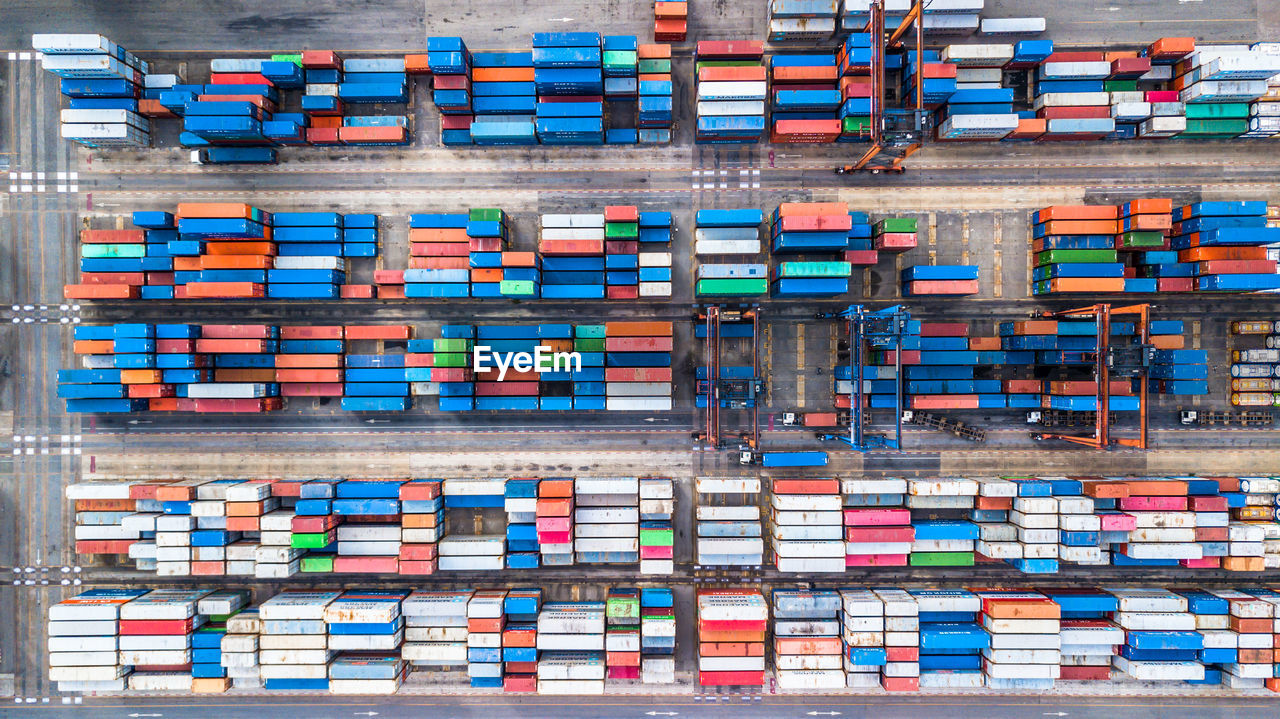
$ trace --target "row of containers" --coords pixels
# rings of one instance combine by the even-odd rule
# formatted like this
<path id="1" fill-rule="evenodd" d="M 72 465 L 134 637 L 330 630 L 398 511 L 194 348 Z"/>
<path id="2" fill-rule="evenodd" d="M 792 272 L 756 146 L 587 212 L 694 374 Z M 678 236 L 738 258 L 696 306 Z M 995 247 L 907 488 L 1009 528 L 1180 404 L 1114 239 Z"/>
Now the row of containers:
<path id="1" fill-rule="evenodd" d="M 510 217 L 500 208 L 483 208 L 455 214 L 412 214 L 409 219 L 409 269 L 375 271 L 378 298 L 416 298 L 605 299 L 660 299 L 672 296 L 670 242 L 674 225 L 670 211 L 641 211 L 635 206 L 605 206 L 603 213 L 545 214 L 540 216 L 536 252 L 510 251 L 513 231 Z"/>
<path id="2" fill-rule="evenodd" d="M 701 567 L 771 567 L 787 573 L 838 573 L 886 567 L 964 567 L 1003 562 L 1028 575 L 1057 573 L 1061 565 L 1151 567 L 1260 572 L 1280 566 L 1280 531 L 1276 508 L 1280 482 L 1268 477 L 1161 478 L 1080 477 L 771 479 L 745 478 L 699 477 L 694 481 L 697 498 L 695 563 Z"/>
<path id="3" fill-rule="evenodd" d="M 825 41 L 836 35 L 864 30 L 870 19 L 872 0 L 769 0 L 769 39 L 772 43 Z M 985 0 L 932 0 L 921 3 L 921 24 L 929 36 L 980 34 L 984 35 L 1037 34 L 1045 31 L 1045 20 L 1041 17 L 1013 18 L 983 18 L 979 15 L 985 8 Z M 882 8 L 887 31 L 900 26 L 913 4 L 912 0 L 884 0 Z"/>
<path id="4" fill-rule="evenodd" d="M 137 570 L 165 576 L 250 576 L 267 579 L 310 573 L 425 575 L 440 571 L 494 571 L 591 564 L 638 564 L 640 574 L 672 574 L 674 564 L 673 490 L 671 478 L 602 477 L 381 480 L 183 480 L 77 483 L 67 489 L 76 514 L 76 552 L 82 555 L 126 557 Z M 885 567 L 968 567 L 1004 562 L 1023 574 L 1056 574 L 1062 565 L 1173 568 L 1256 573 L 1280 567 L 1280 525 L 1276 519 L 1280 481 L 1273 477 L 1029 477 L 769 479 L 697 477 L 695 565 L 700 568 L 771 566 L 785 573 L 839 573 Z"/>
<path id="5" fill-rule="evenodd" d="M 251 591 L 236 589 L 94 589 L 50 606 L 48 618 L 49 674 L 60 691 L 122 694 L 134 692 L 223 693 L 231 689 L 385 695 L 425 688 L 592 695 L 677 682 L 676 616 L 689 614 L 668 586 L 600 588 L 597 601 L 557 601 L 543 588 L 432 590 L 285 590 L 252 603 Z M 771 674 L 779 690 L 907 692 L 947 689 L 1047 691 L 1080 683 L 1114 682 L 1119 690 L 1167 691 L 1182 684 L 1242 691 L 1280 690 L 1276 658 L 1279 593 L 1263 588 L 1078 587 L 1063 589 L 957 587 L 920 589 L 885 586 L 870 588 L 701 588 L 693 600 L 697 642 L 694 686 L 672 690 L 694 692 L 710 687 L 762 687 Z"/>
<path id="6" fill-rule="evenodd" d="M 881 252 L 898 253 L 917 247 L 917 222 L 915 218 L 882 218 L 873 223 L 869 213 L 849 210 L 847 203 L 782 203 L 767 215 L 759 209 L 701 209 L 695 214 L 694 255 L 698 262 L 695 272 L 695 294 L 699 297 L 753 296 L 798 297 L 833 297 L 848 294 L 854 268 L 876 266 Z M 769 265 L 759 261 L 764 248 L 777 259 L 771 271 Z M 922 285 L 914 294 L 932 294 L 946 287 Z M 904 274 L 904 289 L 911 291 L 915 286 L 914 274 Z M 971 292 L 978 292 L 974 273 Z M 767 243 L 761 239 L 762 225 Z"/>
<path id="7" fill-rule="evenodd" d="M 1256 292 L 1280 290 L 1276 261 L 1267 248 L 1280 242 L 1280 208 L 1271 208 L 1266 201 L 1216 201 L 1198 202 L 1176 207 L 1169 198 L 1143 198 L 1116 205 L 1061 205 L 1044 208 L 1031 215 L 1032 292 L 1037 295 L 1072 293 Z"/>
<path id="8" fill-rule="evenodd" d="M 164 576 L 232 576 L 278 579 L 301 574 L 431 575 L 437 572 L 518 570 L 581 565 L 632 565 L 644 576 L 673 573 L 673 480 L 662 477 L 495 478 L 344 480 L 172 480 L 77 483 L 66 489 L 76 514 L 76 554 L 130 562 L 136 570 Z"/>
<path id="9" fill-rule="evenodd" d="M 461 37 L 428 37 L 426 56 L 414 56 L 432 75 L 432 99 L 441 114 L 441 142 L 446 145 L 559 145 L 654 144 L 671 142 L 672 114 L 671 45 L 638 43 L 636 36 L 603 36 L 589 32 L 534 33 L 531 51 L 501 52 L 471 52 Z"/>
<path id="10" fill-rule="evenodd" d="M 1190 38 L 1164 38 L 1139 51 L 1054 51 L 1051 40 L 1030 40 L 1013 44 L 959 45 L 887 57 L 888 68 L 901 71 L 900 96 L 914 97 L 917 69 L 923 78 L 920 91 L 939 141 L 1044 140 L 1114 140 L 1140 138 L 1269 138 L 1280 134 L 1280 74 L 1280 42 L 1249 45 L 1198 45 Z M 844 38 L 834 52 L 767 54 L 759 41 L 699 41 L 695 56 L 698 143 L 817 143 L 870 141 L 872 36 L 858 31 Z"/>
<path id="11" fill-rule="evenodd" d="M 1237 321 L 1230 324 L 1231 335 L 1242 337 L 1261 337 L 1265 347 L 1243 348 L 1232 348 L 1232 364 L 1230 368 L 1230 401 L 1233 406 L 1258 407 L 1280 406 L 1280 322 L 1264 321 Z"/>
<path id="12" fill-rule="evenodd" d="M 628 687 L 674 683 L 676 641 L 673 591 L 663 586 L 605 588 L 598 601 L 550 601 L 542 588 L 436 590 L 354 589 L 279 592 L 253 604 L 249 589 L 94 589 L 51 606 L 48 614 L 49 676 L 62 692 L 124 693 L 145 692 L 223 693 L 229 690 L 304 691 L 356 695 L 391 695 L 402 689 L 428 685 L 542 694 L 604 694 L 607 686 Z"/>
<path id="13" fill-rule="evenodd" d="M 998 323 L 996 336 L 974 336 L 968 323 L 922 322 L 910 320 L 901 347 L 903 409 L 924 410 L 959 409 L 1048 409 L 1068 411 L 1096 411 L 1098 390 L 1093 357 L 1097 348 L 1097 323 L 1091 320 L 1021 320 Z M 1175 320 L 1149 321 L 1148 330 L 1152 352 L 1146 372 L 1148 392 L 1173 395 L 1208 395 L 1208 351 L 1186 348 L 1183 322 Z M 868 408 L 896 408 L 899 379 L 896 374 L 897 349 L 874 350 L 860 380 Z M 1108 390 L 1110 411 L 1130 413 L 1140 411 L 1141 379 L 1112 378 Z M 834 375 L 835 405 L 850 408 L 854 389 L 851 366 L 836 365 Z M 1112 322 L 1110 342 L 1111 347 L 1136 346 L 1141 337 L 1134 322 Z"/>
<path id="14" fill-rule="evenodd" d="M 271 212 L 243 203 L 180 203 L 174 211 L 137 211 L 131 215 L 132 229 L 82 229 L 79 283 L 63 286 L 67 299 L 382 299 L 426 298 L 599 299 L 668 298 L 671 294 L 671 212 L 638 210 L 636 206 L 606 206 L 603 213 L 543 214 L 537 252 L 512 252 L 511 218 L 499 208 L 476 208 L 461 214 L 410 214 L 408 270 L 374 270 L 372 284 L 352 282 L 355 259 L 379 257 L 379 219 L 377 215 L 328 212 Z"/>
<path id="15" fill-rule="evenodd" d="M 287 398 L 339 398 L 342 411 L 406 411 L 415 404 L 443 411 L 504 411 L 559 410 L 664 411 L 672 410 L 672 324 L 668 322 L 609 322 L 604 324 L 444 325 L 436 338 L 414 338 L 414 328 L 407 325 L 312 326 L 153 324 L 77 325 L 72 349 L 81 367 L 58 371 L 58 397 L 65 399 L 68 413 L 121 413 L 145 411 L 214 412 L 261 412 L 282 410 Z"/>
<path id="16" fill-rule="evenodd" d="M 672 88 L 669 45 L 639 45 L 635 36 L 601 36 L 597 33 L 538 33 L 531 52 L 468 52 L 460 37 L 428 38 L 428 52 L 389 58 L 343 58 L 333 51 L 312 50 L 263 58 L 216 58 L 211 61 L 208 83 L 197 84 L 177 73 L 161 73 L 100 34 L 36 34 L 31 39 L 44 68 L 60 78 L 60 92 L 69 99 L 61 114 L 61 136 L 90 147 L 150 145 L 153 120 L 181 119 L 180 145 L 204 150 L 200 157 L 206 163 L 275 162 L 276 148 L 299 145 L 408 145 L 414 133 L 409 106 L 415 76 L 431 76 L 432 98 L 441 112 L 441 141 L 445 144 L 648 144 L 670 142 Z M 356 106 L 367 107 L 376 114 L 352 114 Z"/>

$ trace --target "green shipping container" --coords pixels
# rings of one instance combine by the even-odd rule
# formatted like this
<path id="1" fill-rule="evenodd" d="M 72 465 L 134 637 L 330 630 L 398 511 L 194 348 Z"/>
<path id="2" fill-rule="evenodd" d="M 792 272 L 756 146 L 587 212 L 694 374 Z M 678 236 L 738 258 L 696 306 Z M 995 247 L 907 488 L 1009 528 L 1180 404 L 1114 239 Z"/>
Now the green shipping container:
<path id="1" fill-rule="evenodd" d="M 620 67 L 635 66 L 637 63 L 637 51 L 604 51 L 602 55 L 602 63 L 604 67 Z"/>
<path id="2" fill-rule="evenodd" d="M 638 61 L 638 72 L 642 74 L 671 74 L 671 61 L 668 59 L 646 59 Z"/>
<path id="3" fill-rule="evenodd" d="M 82 256 L 86 258 L 141 258 L 145 256 L 146 246 L 142 244 L 82 244 Z"/>
<path id="4" fill-rule="evenodd" d="M 1248 132 L 1248 121 L 1233 119 L 1187 119 L 1187 129 L 1178 136 L 1190 136 L 1205 137 L 1209 136 L 1232 137 Z"/>
<path id="5" fill-rule="evenodd" d="M 1163 247 L 1164 243 L 1164 236 L 1162 232 L 1156 231 L 1136 231 L 1122 233 L 1119 238 L 1120 246 L 1124 248 L 1154 248 Z"/>
<path id="6" fill-rule="evenodd" d="M 606 617 L 609 619 L 638 619 L 640 615 L 640 604 L 638 598 L 608 598 L 606 601 Z"/>
<path id="7" fill-rule="evenodd" d="M 1250 111 L 1249 103 L 1188 103 L 1186 107 L 1185 114 L 1188 120 L 1197 119 L 1229 119 L 1248 118 Z"/>
<path id="8" fill-rule="evenodd" d="M 973 552 L 924 552 L 918 553 L 914 552 L 909 555 L 909 566 L 943 566 L 960 567 L 973 566 L 975 562 Z"/>
<path id="9" fill-rule="evenodd" d="M 605 235 L 607 239 L 629 239 L 638 237 L 638 223 L 632 222 L 607 222 L 605 226 Z"/>
<path id="10" fill-rule="evenodd" d="M 885 218 L 876 222 L 875 227 L 876 234 L 891 233 L 913 233 L 917 232 L 917 222 L 916 218 Z"/>
<path id="11" fill-rule="evenodd" d="M 329 532 L 309 533 L 292 533 L 290 547 L 302 549 L 322 549 L 332 543 L 336 538 L 336 531 Z"/>
<path id="12" fill-rule="evenodd" d="M 673 529 L 640 529 L 640 546 L 644 547 L 667 546 L 673 546 Z"/>
<path id="13" fill-rule="evenodd" d="M 847 262 L 783 262 L 778 266 L 778 277 L 850 277 L 852 272 L 852 264 Z"/>
<path id="14" fill-rule="evenodd" d="M 696 295 L 737 295 L 746 296 L 763 295 L 768 292 L 768 278 L 730 278 L 728 279 L 706 279 L 698 280 L 696 287 Z"/>
<path id="15" fill-rule="evenodd" d="M 1036 259 L 1037 266 L 1050 264 L 1067 263 L 1110 263 L 1117 262 L 1117 253 L 1113 250 L 1049 250 L 1037 254 Z"/>
<path id="16" fill-rule="evenodd" d="M 302 65 L 302 54 L 275 54 L 271 56 L 271 61 L 284 62 L 291 62 L 301 67 Z"/>
<path id="17" fill-rule="evenodd" d="M 303 556 L 300 564 L 301 571 L 305 573 L 329 573 L 333 572 L 334 556 L 330 555 Z"/>
<path id="18" fill-rule="evenodd" d="M 469 221 L 505 221 L 505 216 L 503 210 L 496 208 L 474 208 L 469 211 Z"/>
<path id="19" fill-rule="evenodd" d="M 1106 80 L 1104 83 L 1104 91 L 1109 92 L 1132 92 L 1137 91 L 1137 80 Z"/>
<path id="20" fill-rule="evenodd" d="M 866 116 L 849 116 L 842 119 L 842 134 L 863 134 L 871 132 L 871 118 Z"/>
<path id="21" fill-rule="evenodd" d="M 473 340 L 464 338 L 438 338 L 433 341 L 433 351 L 437 353 L 470 353 L 473 347 Z"/>
<path id="22" fill-rule="evenodd" d="M 499 289 L 501 295 L 506 296 L 531 297 L 536 294 L 536 285 L 534 281 L 528 281 L 502 280 Z"/>
<path id="23" fill-rule="evenodd" d="M 605 340 L 602 338 L 595 338 L 579 337 L 574 339 L 574 350 L 580 352 L 601 352 L 605 351 Z"/>
<path id="24" fill-rule="evenodd" d="M 471 355 L 468 353 L 434 353 L 433 358 L 433 367 L 448 368 L 459 368 L 468 367 Z"/>
<path id="25" fill-rule="evenodd" d="M 761 61 L 744 59 L 738 60 L 704 60 L 696 62 L 695 67 L 695 72 L 704 67 L 745 67 L 762 66 Z"/>
<path id="26" fill-rule="evenodd" d="M 605 325 L 579 325 L 575 327 L 575 337 L 580 338 L 602 339 L 605 338 Z"/>

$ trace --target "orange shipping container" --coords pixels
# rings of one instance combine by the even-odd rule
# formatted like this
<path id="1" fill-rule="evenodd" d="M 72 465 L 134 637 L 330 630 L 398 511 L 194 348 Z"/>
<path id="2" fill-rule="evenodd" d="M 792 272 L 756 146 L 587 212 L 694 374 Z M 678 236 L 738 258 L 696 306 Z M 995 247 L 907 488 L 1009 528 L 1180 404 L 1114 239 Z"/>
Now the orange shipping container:
<path id="1" fill-rule="evenodd" d="M 567 498 L 573 496 L 573 480 L 543 480 L 538 486 L 539 505 L 542 501 L 542 498 L 549 497 L 563 497 Z"/>
<path id="2" fill-rule="evenodd" d="M 1124 292 L 1124 278 L 1055 278 L 1050 281 L 1050 291 L 1055 292 L 1072 292 L 1105 293 Z"/>
<path id="3" fill-rule="evenodd" d="M 411 338 L 411 328 L 407 325 L 346 325 L 345 330 L 345 335 L 348 340 L 370 339 L 375 340 L 407 340 Z"/>
<path id="4" fill-rule="evenodd" d="M 245 383 L 270 383 L 275 381 L 275 370 L 270 368 L 222 368 L 214 370 L 214 382 Z"/>
<path id="5" fill-rule="evenodd" d="M 196 339 L 196 352 L 205 353 L 263 353 L 266 349 L 266 340 L 258 339 L 210 338 Z"/>
<path id="6" fill-rule="evenodd" d="M 473 82 L 534 82 L 534 69 L 530 67 L 474 67 L 472 72 L 471 78 Z"/>
<path id="7" fill-rule="evenodd" d="M 501 253 L 501 263 L 502 267 L 535 267 L 537 263 L 536 253 L 532 252 L 516 252 L 506 251 Z"/>
<path id="8" fill-rule="evenodd" d="M 193 298 L 261 298 L 265 296 L 265 285 L 246 282 L 199 282 L 185 284 L 186 296 Z"/>
<path id="9" fill-rule="evenodd" d="M 470 278 L 473 283 L 487 283 L 502 282 L 503 270 L 500 268 L 479 268 L 470 270 Z"/>
<path id="10" fill-rule="evenodd" d="M 284 368 L 303 368 L 330 369 L 343 367 L 343 355 L 325 354 L 277 354 L 275 360 L 277 370 Z"/>
<path id="11" fill-rule="evenodd" d="M 1168 214 L 1172 212 L 1173 206 L 1172 200 L 1168 198 L 1142 198 L 1133 200 L 1128 203 L 1128 213 L 1132 215 L 1155 214 Z"/>
<path id="12" fill-rule="evenodd" d="M 1017 128 L 1006 137 L 1016 139 L 1034 139 L 1039 137 L 1047 132 L 1047 119 L 1041 118 L 1021 118 L 1018 122 Z"/>
<path id="13" fill-rule="evenodd" d="M 79 499 L 74 501 L 74 511 L 79 512 L 87 512 L 91 511 L 102 512 L 134 511 L 136 506 L 135 499 Z"/>
<path id="14" fill-rule="evenodd" d="M 683 1 L 677 2 L 660 0 L 654 4 L 654 14 L 655 18 L 686 18 L 688 14 L 688 3 Z"/>
<path id="15" fill-rule="evenodd" d="M 405 514 L 401 515 L 401 526 L 408 528 L 434 528 L 437 523 L 437 515 L 433 513 L 429 514 Z"/>
<path id="16" fill-rule="evenodd" d="M 410 54 L 405 56 L 405 69 L 406 73 L 415 74 L 425 74 L 430 73 L 430 69 L 428 55 L 424 54 Z"/>
<path id="17" fill-rule="evenodd" d="M 1186 496 L 1189 488 L 1187 482 L 1178 480 L 1126 480 L 1131 496 Z"/>
<path id="18" fill-rule="evenodd" d="M 1155 335 L 1150 337 L 1150 342 L 1154 348 L 1163 350 L 1180 349 L 1184 348 L 1185 344 L 1185 335 Z"/>
<path id="19" fill-rule="evenodd" d="M 157 369 L 122 369 L 120 372 L 120 382 L 123 384 L 145 384 L 158 383 L 162 382 L 162 372 Z"/>
<path id="20" fill-rule="evenodd" d="M 397 126 L 344 126 L 339 128 L 339 140 L 344 143 L 401 143 L 406 141 L 408 137 L 408 128 Z"/>
<path id="21" fill-rule="evenodd" d="M 606 337 L 633 337 L 656 336 L 671 336 L 673 329 L 672 322 L 606 322 Z"/>
<path id="22" fill-rule="evenodd" d="M 712 630 L 699 627 L 698 636 L 700 642 L 723 643 L 762 643 L 765 635 L 764 631 L 748 629 L 738 630 Z M 758 656 L 760 655 L 748 653 L 747 656 Z M 755 651 L 748 647 L 748 652 Z"/>
<path id="23" fill-rule="evenodd" d="M 1185 250 L 1179 250 L 1179 262 L 1194 262 L 1218 260 L 1267 260 L 1267 251 L 1265 247 L 1198 247 Z"/>
<path id="24" fill-rule="evenodd" d="M 80 285 L 73 284 L 64 286 L 63 293 L 65 299 L 137 299 L 140 295 L 139 287 L 122 284 L 104 284 Z"/>
<path id="25" fill-rule="evenodd" d="M 977 351 L 997 351 L 1001 349 L 1001 341 L 999 337 L 971 337 L 969 340 L 969 349 Z"/>
<path id="26" fill-rule="evenodd" d="M 849 211 L 847 203 L 841 202 L 828 203 L 810 202 L 808 203 L 783 203 L 779 205 L 778 214 L 783 217 L 802 216 L 847 215 Z"/>
<path id="27" fill-rule="evenodd" d="M 111 354 L 114 350 L 114 343 L 110 340 L 75 340 L 73 343 L 73 352 L 76 354 Z"/>
<path id="28" fill-rule="evenodd" d="M 466 243 L 469 239 L 464 228 L 410 228 L 409 233 L 409 242 L 414 243 L 426 243 L 441 242 Z"/>
<path id="29" fill-rule="evenodd" d="M 252 207 L 244 203 L 179 203 L 174 218 L 232 218 L 253 219 Z"/>
<path id="30" fill-rule="evenodd" d="M 637 50 L 637 55 L 638 59 L 669 59 L 671 56 L 671 45 L 662 43 L 656 44 L 639 44 Z"/>
<path id="31" fill-rule="evenodd" d="M 671 82 L 671 75 L 663 73 L 642 73 L 638 75 L 638 81 L 642 82 L 646 81 L 667 82 Z"/>
<path id="32" fill-rule="evenodd" d="M 983 613 L 995 619 L 1058 619 L 1061 615 L 1061 609 L 1057 604 L 1047 598 L 1043 600 L 1028 599 L 984 598 L 982 604 Z"/>
<path id="33" fill-rule="evenodd" d="M 837 637 L 775 637 L 774 644 L 774 650 L 776 654 L 791 655 L 841 655 L 841 639 Z"/>
<path id="34" fill-rule="evenodd" d="M 1167 214 L 1142 214 L 1130 216 L 1127 220 L 1128 230 L 1124 231 L 1151 231 L 1168 230 L 1172 228 L 1172 220 L 1171 215 Z"/>
<path id="35" fill-rule="evenodd" d="M 699 69 L 698 78 L 699 82 L 716 81 L 766 81 L 766 68 L 762 66 L 710 66 Z"/>
<path id="36" fill-rule="evenodd" d="M 1114 205 L 1055 205 L 1040 210 L 1038 214 L 1041 221 L 1058 220 L 1096 220 L 1117 219 L 1119 215 L 1119 207 Z"/>
<path id="37" fill-rule="evenodd" d="M 267 242 L 228 242 L 209 242 L 205 244 L 205 255 L 275 255 L 277 251 L 275 243 Z"/>

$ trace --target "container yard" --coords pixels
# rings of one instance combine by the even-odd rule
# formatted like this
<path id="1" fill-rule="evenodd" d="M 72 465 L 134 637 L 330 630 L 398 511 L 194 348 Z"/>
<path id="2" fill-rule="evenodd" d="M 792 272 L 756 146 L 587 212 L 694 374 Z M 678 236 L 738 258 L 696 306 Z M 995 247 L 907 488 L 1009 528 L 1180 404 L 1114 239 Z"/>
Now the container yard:
<path id="1" fill-rule="evenodd" d="M 180 717 L 344 716 L 645 717 L 1046 716 L 1112 719 L 1120 711 L 1181 719 L 1272 716 L 1280 705 L 1280 81 L 1280 1 L 1058 3 L 1033 0 L 770 0 L 758 3 L 383 3 L 375 8 L 285 0 L 252 8 L 186 2 L 102 7 L 55 0 L 0 9 L 0 409 L 0 614 L 0 700 L 5 716 Z"/>

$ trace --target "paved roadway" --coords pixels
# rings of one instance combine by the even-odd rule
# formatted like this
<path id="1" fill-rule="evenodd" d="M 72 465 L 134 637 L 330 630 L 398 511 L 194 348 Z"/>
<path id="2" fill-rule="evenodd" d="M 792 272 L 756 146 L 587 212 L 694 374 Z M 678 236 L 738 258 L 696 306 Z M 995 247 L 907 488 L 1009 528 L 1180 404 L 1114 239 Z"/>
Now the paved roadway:
<path id="1" fill-rule="evenodd" d="M 386 719 L 414 719 L 425 715 L 447 719 L 518 716 L 530 719 L 593 719 L 604 716 L 619 719 L 694 717 L 701 719 L 808 719 L 815 717 L 858 719 L 917 719 L 929 715 L 944 715 L 958 719 L 1042 719 L 1046 717 L 1081 719 L 1112 719 L 1124 713 L 1141 713 L 1160 719 L 1250 719 L 1273 716 L 1277 706 L 1273 695 L 1244 697 L 1110 698 L 999 695 L 971 696 L 897 696 L 837 697 L 816 695 L 800 697 L 709 695 L 698 697 L 415 697 L 333 698 L 321 696 L 265 698 L 209 697 L 196 700 L 167 698 L 114 700 L 90 699 L 73 710 L 56 703 L 9 708 L 6 717 L 72 716 L 87 719 L 117 719 L 121 717 L 154 717 L 158 719 L 205 719 L 212 710 L 225 719 L 256 719 L 266 713 L 286 719 L 298 717 L 382 717 Z"/>
<path id="2" fill-rule="evenodd" d="M 952 146 L 929 149 L 914 157 L 904 177 L 834 177 L 830 168 L 849 159 L 829 148 L 774 147 L 465 151 L 429 147 L 435 111 L 418 107 L 420 139 L 410 151 L 293 151 L 278 169 L 196 171 L 176 150 L 97 157 L 91 165 L 56 137 L 57 83 L 32 62 L 6 53 L 25 51 L 32 31 L 102 32 L 138 53 L 172 65 L 196 52 L 281 52 L 281 36 L 305 46 L 387 52 L 422 46 L 427 34 L 461 34 L 475 47 L 527 46 L 528 32 L 583 27 L 647 36 L 652 16 L 643 2 L 586 6 L 575 0 L 516 6 L 487 0 L 455 5 L 394 0 L 354 9 L 294 1 L 230 8 L 182 0 L 166 4 L 125 0 L 106 6 L 66 0 L 10 0 L 0 8 L 0 66 L 6 89 L 0 121 L 0 168 L 19 173 L 0 218 L 0 278 L 5 322 L 0 349 L 14 374 L 0 378 L 0 412 L 12 410 L 17 452 L 0 465 L 0 569 L 70 561 L 61 486 L 79 476 L 80 419 L 66 416 L 53 396 L 53 371 L 72 362 L 62 332 L 51 326 L 77 313 L 59 310 L 60 285 L 73 277 L 78 214 L 100 221 L 142 205 L 170 206 L 179 197 L 246 199 L 276 209 L 323 207 L 363 208 L 400 217 L 415 209 L 486 204 L 517 208 L 524 223 L 537 214 L 617 201 L 674 208 L 687 230 L 693 207 L 769 206 L 788 199 L 842 200 L 879 211 L 915 212 L 939 231 L 921 251 L 944 262 L 968 259 L 970 230 L 977 262 L 1002 258 L 981 254 L 1002 226 L 1011 242 L 990 294 L 969 302 L 968 320 L 1025 311 L 1025 209 L 1061 201 L 1114 201 L 1157 193 L 1180 199 L 1276 195 L 1279 161 L 1246 144 L 1169 142 L 1123 146 Z M 271 418 L 150 418 L 151 426 L 102 418 L 83 445 L 140 457 L 203 450 L 226 457 L 279 449 L 335 462 L 368 448 L 391 454 L 433 432 L 452 448 L 492 451 L 513 441 L 547 452 L 577 452 L 611 459 L 608 444 L 683 449 L 693 414 L 685 407 L 641 427 L 636 418 L 611 418 L 596 437 L 564 431 L 569 416 L 485 422 L 491 434 L 447 435 L 474 428 L 474 419 L 442 420 L 416 413 L 368 426 L 359 418 L 283 413 Z M 1280 2 L 1127 0 L 1085 18 L 1074 3 L 992 0 L 991 16 L 1045 15 L 1058 43 L 1145 43 L 1161 35 L 1194 35 L 1221 41 L 1248 41 L 1280 33 Z M 930 450 L 896 457 L 841 455 L 836 465 L 842 471 L 941 473 L 963 465 L 984 473 L 1034 463 L 1053 468 L 1169 471 L 1179 454 L 1101 454 L 961 451 L 956 441 L 910 430 Z M 572 316 L 573 308 L 559 303 L 492 308 L 366 303 L 288 308 L 265 302 L 249 316 L 304 323 L 345 320 L 414 321 L 480 317 L 494 321 Z M 49 697 L 42 640 L 44 609 L 63 589 L 0 586 L 0 614 L 15 618 L 0 625 L 0 674 L 19 670 L 22 696 Z M 764 16 L 723 3 L 695 9 L 690 37 L 720 39 L 763 36 Z M 127 317 L 226 321 L 246 317 L 244 310 L 191 305 L 96 306 L 92 317 L 110 321 Z M 1267 449 L 1277 446 L 1273 433 L 1230 431 L 1190 435 L 1165 425 L 1155 435 L 1172 446 L 1216 444 Z M 801 380 L 813 367 L 786 367 L 788 336 L 777 334 L 780 385 L 795 371 L 797 393 L 817 403 L 829 378 Z M 557 716 L 597 715 L 592 704 L 548 701 L 519 708 Z M 734 469 L 730 457 L 699 454 L 681 476 Z M 1011 415 L 997 420 L 991 445 L 1016 444 L 1025 430 Z M 866 299 L 893 300 L 894 272 L 865 279 Z M 877 715 L 916 716 L 939 705 L 875 701 Z M 688 311 L 633 304 L 608 308 L 595 316 L 621 317 L 641 311 L 687 317 Z M 1222 299 L 1214 306 L 1217 315 L 1258 316 L 1262 309 L 1248 301 Z M 495 705 L 450 700 L 433 706 L 462 717 L 491 711 Z M 813 303 L 775 303 L 779 326 L 805 318 Z M 1025 716 L 1041 705 L 1003 705 L 988 701 L 981 708 L 985 716 Z M 1219 715 L 1224 703 L 1209 709 L 1143 705 L 1160 716 Z M 687 87 L 678 81 L 679 141 L 689 138 Z M 785 717 L 794 707 L 771 701 L 732 711 Z M 1056 710 L 1084 716 L 1113 716 L 1119 705 L 1084 707 L 1062 704 Z M 861 716 L 869 706 L 851 703 L 795 707 Z M 689 261 L 677 263 L 678 302 L 690 302 Z M 1199 298 L 1160 298 L 1172 314 L 1198 310 Z M 808 440 L 803 432 L 769 432 L 770 441 L 789 446 Z M 204 716 L 210 703 L 154 710 Z M 815 358 L 824 340 L 815 333 L 803 344 Z M 220 711 L 260 714 L 267 707 L 259 703 Z M 387 712 L 422 713 L 419 706 L 393 703 Z M 919 307 L 961 317 L 939 301 Z M 722 712 L 684 703 L 679 713 Z M 145 711 L 123 703 L 97 712 Z M 335 701 L 336 716 L 361 707 Z M 684 47 L 676 67 L 689 73 Z M 1228 709 L 1248 715 L 1248 702 Z"/>
<path id="3" fill-rule="evenodd" d="M 475 0 L 459 3 L 423 3 L 419 0 L 389 0 L 355 7 L 291 0 L 263 3 L 210 4 L 191 0 L 157 3 L 140 0 L 120 0 L 107 6 L 71 0 L 12 0 L 0 7 L 0 49 L 27 49 L 33 32 L 88 32 L 104 34 L 133 51 L 187 52 L 192 49 L 258 52 L 282 52 L 282 37 L 303 41 L 305 47 L 377 51 L 424 47 L 425 35 L 462 35 L 473 48 L 526 47 L 529 32 L 584 28 L 649 37 L 653 13 L 647 3 L 621 2 L 593 5 L 574 0 L 514 4 L 499 0 Z M 1046 17 L 1051 36 L 1060 44 L 1148 43 L 1160 36 L 1189 36 L 1221 42 L 1253 42 L 1279 23 L 1276 0 L 1118 0 L 1089 7 L 1091 14 L 1082 14 L 1078 4 L 1053 0 L 988 0 L 984 17 Z M 688 25 L 690 39 L 735 39 L 764 37 L 768 29 L 765 12 L 744 13 L 735 3 L 706 3 L 693 6 Z"/>

